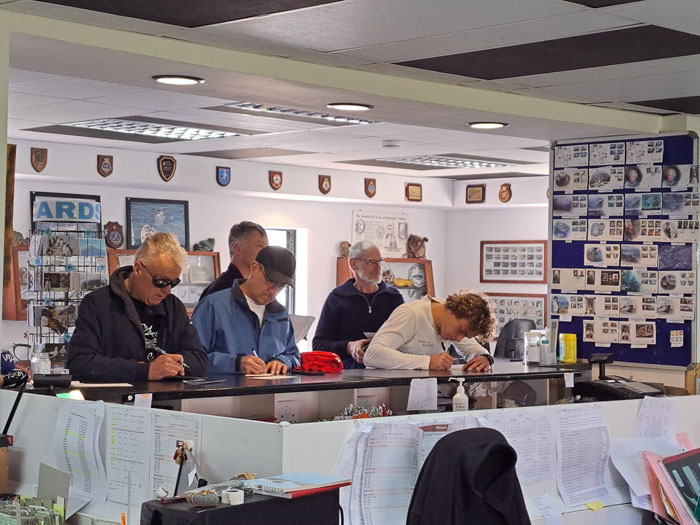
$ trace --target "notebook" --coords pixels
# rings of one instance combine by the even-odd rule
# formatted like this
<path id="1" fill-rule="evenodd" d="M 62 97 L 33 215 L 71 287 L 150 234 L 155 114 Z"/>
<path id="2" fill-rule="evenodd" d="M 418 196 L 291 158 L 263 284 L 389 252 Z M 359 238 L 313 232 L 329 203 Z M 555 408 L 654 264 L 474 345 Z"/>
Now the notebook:
<path id="1" fill-rule="evenodd" d="M 246 483 L 260 493 L 290 498 L 302 496 L 339 488 L 350 484 L 352 480 L 336 477 L 316 474 L 305 472 L 297 472 L 288 474 L 250 480 Z"/>

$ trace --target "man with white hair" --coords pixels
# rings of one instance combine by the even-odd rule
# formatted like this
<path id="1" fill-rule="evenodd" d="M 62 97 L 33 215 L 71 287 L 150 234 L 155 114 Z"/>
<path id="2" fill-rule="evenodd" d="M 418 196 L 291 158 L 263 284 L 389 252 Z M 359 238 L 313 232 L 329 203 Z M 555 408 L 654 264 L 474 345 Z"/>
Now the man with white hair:
<path id="1" fill-rule="evenodd" d="M 344 368 L 365 368 L 363 363 L 365 348 L 372 339 L 365 337 L 365 332 L 376 332 L 394 310 L 405 301 L 398 290 L 382 282 L 383 259 L 379 250 L 373 243 L 366 241 L 358 241 L 349 250 L 348 263 L 354 277 L 332 291 L 326 300 L 322 310 L 312 344 L 313 350 L 329 351 L 338 354 L 342 359 Z"/>
<path id="2" fill-rule="evenodd" d="M 268 240 L 266 232 L 263 227 L 256 223 L 249 221 L 243 221 L 232 226 L 229 233 L 228 242 L 231 261 L 226 271 L 224 272 L 203 291 L 200 297 L 200 301 L 207 295 L 226 289 L 230 289 L 236 279 L 247 279 L 250 274 L 252 264 L 260 250 L 268 245 Z"/>
<path id="3" fill-rule="evenodd" d="M 75 330 L 68 344 L 67 366 L 75 379 L 83 381 L 104 382 L 125 382 L 155 380 L 184 375 L 202 376 L 206 371 L 208 359 L 182 302 L 169 292 L 180 283 L 181 268 L 186 264 L 187 254 L 170 233 L 156 233 L 145 240 L 136 252 L 134 264 L 117 269 L 111 276 L 109 285 L 88 294 L 80 305 Z"/>

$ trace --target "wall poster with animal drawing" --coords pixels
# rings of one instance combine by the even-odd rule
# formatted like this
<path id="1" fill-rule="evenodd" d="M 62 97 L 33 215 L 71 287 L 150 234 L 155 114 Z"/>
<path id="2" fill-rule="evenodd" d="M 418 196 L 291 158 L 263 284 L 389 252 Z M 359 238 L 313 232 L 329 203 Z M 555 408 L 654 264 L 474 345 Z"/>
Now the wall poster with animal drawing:
<path id="1" fill-rule="evenodd" d="M 359 210 L 354 210 L 352 214 L 352 243 L 363 240 L 374 243 L 380 250 L 383 257 L 404 257 L 406 248 L 406 242 L 409 236 L 409 228 L 408 217 L 405 213 L 374 212 Z"/>

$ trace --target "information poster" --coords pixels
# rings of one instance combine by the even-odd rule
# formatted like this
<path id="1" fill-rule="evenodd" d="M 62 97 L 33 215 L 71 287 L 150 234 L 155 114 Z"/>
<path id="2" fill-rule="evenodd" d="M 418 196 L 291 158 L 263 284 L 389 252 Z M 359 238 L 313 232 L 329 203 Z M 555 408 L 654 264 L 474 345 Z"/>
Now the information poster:
<path id="1" fill-rule="evenodd" d="M 374 243 L 379 249 L 383 257 L 393 257 L 400 258 L 406 255 L 406 244 L 409 234 L 409 225 L 408 216 L 403 213 L 379 212 L 356 210 L 352 214 L 352 244 L 362 240 Z"/>

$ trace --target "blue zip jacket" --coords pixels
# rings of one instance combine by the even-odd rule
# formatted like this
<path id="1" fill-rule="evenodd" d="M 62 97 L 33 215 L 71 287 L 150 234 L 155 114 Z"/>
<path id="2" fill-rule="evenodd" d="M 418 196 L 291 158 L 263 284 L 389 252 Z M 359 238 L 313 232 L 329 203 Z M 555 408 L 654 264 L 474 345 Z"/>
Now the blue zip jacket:
<path id="1" fill-rule="evenodd" d="M 340 356 L 345 369 L 358 368 L 365 368 L 362 364 L 356 362 L 347 352 L 347 342 L 365 339 L 364 332 L 376 332 L 395 309 L 404 302 L 403 297 L 399 291 L 383 282 L 379 283 L 379 290 L 370 300 L 354 287 L 355 279 L 351 278 L 343 284 L 331 291 L 324 304 L 312 343 L 313 350 L 334 352 Z"/>
<path id="2" fill-rule="evenodd" d="M 203 346 L 209 357 L 208 374 L 225 374 L 240 373 L 239 362 L 241 357 L 252 354 L 254 348 L 260 358 L 267 363 L 275 359 L 285 364 L 290 369 L 300 365 L 300 354 L 295 342 L 293 328 L 287 310 L 276 300 L 266 306 L 261 327 L 258 317 L 250 308 L 240 286 L 245 281 L 236 279 L 232 288 L 210 294 L 199 301 L 192 316 L 192 321 L 196 328 Z"/>

